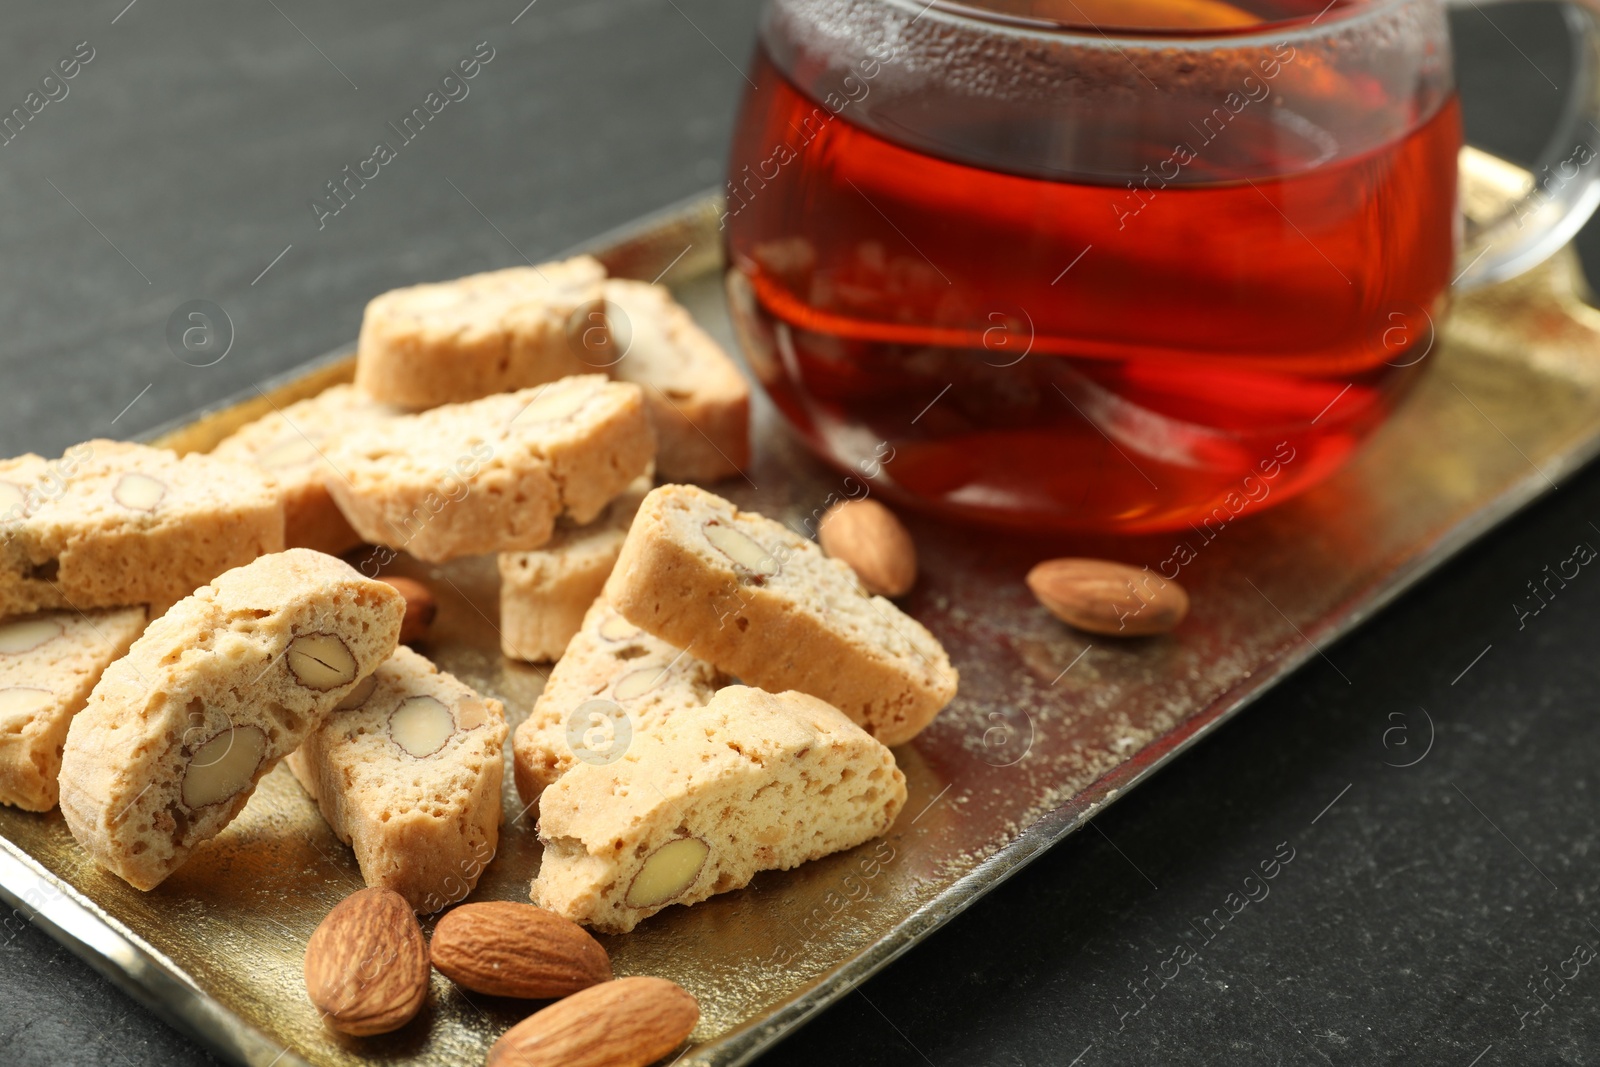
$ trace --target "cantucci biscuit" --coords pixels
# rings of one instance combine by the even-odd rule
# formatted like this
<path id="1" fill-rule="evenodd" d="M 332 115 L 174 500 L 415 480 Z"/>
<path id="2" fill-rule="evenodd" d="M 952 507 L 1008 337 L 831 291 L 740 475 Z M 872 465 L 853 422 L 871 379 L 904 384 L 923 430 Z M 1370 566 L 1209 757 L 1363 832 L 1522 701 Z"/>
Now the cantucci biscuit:
<path id="1" fill-rule="evenodd" d="M 418 911 L 428 915 L 466 897 L 496 850 L 501 816 L 502 750 L 507 731 L 502 704 L 479 694 L 414 651 L 402 646 L 355 690 L 286 760 L 292 772 L 316 801 L 333 831 L 352 847 L 367 885 L 397 891 Z"/>
<path id="2" fill-rule="evenodd" d="M 955 695 L 959 678 L 944 649 L 926 629 L 885 598 L 869 595 L 846 563 L 826 557 L 814 543 L 758 514 L 738 511 L 730 502 L 694 486 L 672 485 L 655 488 L 642 503 L 605 591 L 606 598 L 632 622 L 750 684 L 774 691 L 794 689 L 828 700 L 884 744 L 897 745 L 914 737 Z"/>
<path id="3" fill-rule="evenodd" d="M 604 339 L 583 336 L 586 331 L 605 330 L 599 285 L 606 275 L 603 266 L 590 256 L 580 256 L 565 261 L 482 273 L 447 282 L 420 285 L 390 291 L 372 300 L 366 308 L 358 340 L 356 386 L 376 400 L 415 410 L 517 390 L 598 368 L 584 359 L 588 344 L 604 350 Z"/>
<path id="4" fill-rule="evenodd" d="M 740 472 L 749 464 L 749 387 L 732 360 L 663 286 L 613 278 L 603 285 L 615 346 L 625 354 L 609 369 L 618 380 L 635 382 L 643 388 L 658 439 L 657 471 L 668 481 L 713 482 Z"/>
<path id="5" fill-rule="evenodd" d="M 745 885 L 759 870 L 786 869 L 857 845 L 886 832 L 905 803 L 907 788 L 891 752 L 824 701 L 799 693 L 772 694 L 738 685 L 720 691 L 707 707 L 676 714 L 636 741 L 614 766 L 579 764 L 543 793 L 538 831 L 545 850 L 529 895 L 536 904 L 600 931 L 623 933 L 670 904 L 692 904 Z"/>
<path id="6" fill-rule="evenodd" d="M 33 811 L 46 811 L 56 805 L 62 750 L 72 717 L 81 710 L 106 666 L 122 657 L 147 624 L 145 607 L 88 612 L 49 612 L 0 620 L 0 802 Z"/>
<path id="7" fill-rule="evenodd" d="M 513 767 L 515 781 L 522 800 L 531 805 L 548 786 L 581 761 L 605 766 L 625 754 L 634 738 L 651 732 L 662 722 L 684 710 L 703 707 L 728 680 L 715 668 L 640 630 L 603 601 L 596 601 L 554 668 L 530 714 L 515 731 Z"/>
<path id="8" fill-rule="evenodd" d="M 394 415 L 397 409 L 377 403 L 350 385 L 336 385 L 313 397 L 286 406 L 240 428 L 211 451 L 216 458 L 256 465 L 275 478 L 285 503 L 285 547 L 303 547 L 337 555 L 361 543 L 362 539 L 343 517 L 324 484 L 324 472 L 331 473 L 323 453 L 340 434 Z"/>
<path id="9" fill-rule="evenodd" d="M 154 621 L 123 658 L 108 667 L 68 731 L 60 776 L 60 806 L 70 832 L 91 858 L 140 890 L 151 890 L 182 864 L 195 846 L 221 832 L 246 804 L 257 783 L 395 650 L 405 601 L 391 586 L 365 578 L 333 556 L 295 548 L 224 573 Z"/>
<path id="10" fill-rule="evenodd" d="M 225 571 L 283 547 L 284 509 L 273 481 L 258 468 L 202 455 L 179 456 L 169 450 L 107 440 L 94 440 L 75 446 L 54 462 L 32 454 L 0 462 L 0 616 L 57 608 L 91 608 L 151 604 L 162 610 Z"/>
<path id="11" fill-rule="evenodd" d="M 327 475 L 326 484 L 352 526 L 368 541 L 405 550 L 418 559 L 437 562 L 465 555 L 538 548 L 551 538 L 556 518 L 565 513 L 578 523 L 591 522 L 629 483 L 648 469 L 656 447 L 638 386 L 607 381 L 602 375 L 583 375 L 534 388 L 390 419 L 343 436 L 327 454 L 340 475 Z"/>
<path id="12" fill-rule="evenodd" d="M 545 546 L 531 551 L 499 554 L 501 648 L 506 657 L 536 662 L 558 659 L 578 630 L 614 566 L 633 516 L 651 487 L 650 477 L 636 479 L 594 522 L 580 526 L 563 521 Z"/>

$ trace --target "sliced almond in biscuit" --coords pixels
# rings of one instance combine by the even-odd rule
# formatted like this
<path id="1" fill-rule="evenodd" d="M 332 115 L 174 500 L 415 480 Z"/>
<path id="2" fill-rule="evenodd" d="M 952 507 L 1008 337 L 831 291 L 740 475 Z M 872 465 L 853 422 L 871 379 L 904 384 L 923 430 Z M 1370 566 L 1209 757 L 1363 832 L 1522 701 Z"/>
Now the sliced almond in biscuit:
<path id="1" fill-rule="evenodd" d="M 441 750 L 455 731 L 455 723 L 449 709 L 439 700 L 430 696 L 417 696 L 406 699 L 390 716 L 388 726 L 391 739 L 410 755 L 417 758 L 425 758 Z"/>
<path id="2" fill-rule="evenodd" d="M 60 636 L 64 632 L 61 623 L 52 619 L 22 619 L 0 625 L 0 654 L 13 655 L 30 651 Z"/>
<path id="3" fill-rule="evenodd" d="M 256 726 L 234 726 L 221 731 L 204 742 L 190 759 L 182 784 L 183 803 L 192 810 L 228 799 L 250 785 L 266 751 L 267 741 L 264 733 Z"/>

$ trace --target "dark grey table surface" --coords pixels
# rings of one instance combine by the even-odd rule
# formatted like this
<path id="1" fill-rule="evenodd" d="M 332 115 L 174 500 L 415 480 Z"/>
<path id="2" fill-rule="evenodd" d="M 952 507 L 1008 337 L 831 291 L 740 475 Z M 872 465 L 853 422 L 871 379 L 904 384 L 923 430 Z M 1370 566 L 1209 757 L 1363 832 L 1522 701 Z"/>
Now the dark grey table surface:
<path id="1" fill-rule="evenodd" d="M 1595 833 L 1600 745 L 1600 579 L 1578 579 L 1520 629 L 1511 602 L 1600 523 L 1600 471 L 1589 470 L 1479 545 L 1329 653 L 1352 686 L 1320 660 L 779 1047 L 764 1063 L 985 1064 L 1582 1064 L 1600 1061 L 1600 969 L 1582 969 L 1540 1015 L 1523 1020 L 1530 981 L 1554 975 L 1581 942 L 1600 948 L 1600 853 Z M 316 4 L 303 0 L 221 3 L 105 0 L 91 4 L 10 4 L 0 11 L 0 113 L 20 104 L 56 62 L 86 40 L 94 58 L 0 153 L 0 453 L 55 452 L 88 436 L 132 436 L 353 339 L 365 300 L 393 286 L 547 257 L 586 237 L 718 183 L 756 15 L 753 0 L 525 0 Z M 142 1009 L 16 914 L 0 928 L 0 1064 L 210 1063 L 207 1053 Z M 1470 139 L 1513 158 L 1532 159 L 1571 71 L 1558 13 L 1543 5 L 1467 9 L 1454 22 Z M 339 214 L 319 223 L 308 202 L 483 41 L 494 51 L 482 73 Z M 1295 855 L 1263 900 L 1251 905 L 1170 984 L 1154 977 L 1195 918 L 1210 911 L 1283 842 Z M 221 304 L 236 331 L 228 357 L 203 369 L 176 360 L 164 339 L 169 314 L 192 298 Z M 1600 263 L 1600 224 L 1579 239 L 1592 277 Z M 1436 726 L 1427 758 L 1401 770 L 1425 735 L 1421 707 Z"/>

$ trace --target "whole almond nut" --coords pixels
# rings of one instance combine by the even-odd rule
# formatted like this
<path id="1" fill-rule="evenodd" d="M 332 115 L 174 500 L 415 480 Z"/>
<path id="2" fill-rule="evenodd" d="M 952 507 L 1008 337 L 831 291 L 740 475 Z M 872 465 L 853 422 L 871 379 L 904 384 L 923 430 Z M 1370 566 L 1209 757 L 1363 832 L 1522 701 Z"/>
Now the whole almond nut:
<path id="1" fill-rule="evenodd" d="M 428 948 L 410 904 L 396 892 L 381 888 L 369 888 L 354 893 L 334 908 L 313 933 L 307 945 L 304 968 L 308 996 L 333 1028 L 347 1034 L 362 1036 L 394 1031 L 415 1016 L 426 999 L 430 976 Z"/>
<path id="2" fill-rule="evenodd" d="M 853 570 L 869 592 L 886 597 L 900 596 L 910 590 L 916 581 L 918 566 L 916 549 L 909 533 L 891 510 L 875 500 L 863 499 L 837 503 L 825 513 L 818 527 L 818 541 L 829 557 L 843 561 Z"/>
<path id="3" fill-rule="evenodd" d="M 1027 575 L 1027 584 L 1041 604 L 1059 619 L 1079 629 L 1108 636 L 1142 636 L 1166 633 L 1176 627 L 1188 613 L 1190 599 L 1181 586 L 1148 570 L 1110 561 L 1065 557 L 1037 564 Z"/>
<path id="4" fill-rule="evenodd" d="M 698 1004 L 686 990 L 663 978 L 635 976 L 602 983 L 579 992 L 540 1010 L 503 1034 L 490 1049 L 485 1067 L 644 1067 L 670 1054 L 688 1038 L 699 1018 Z"/>
<path id="5" fill-rule="evenodd" d="M 437 601 L 429 588 L 421 582 L 402 576 L 386 576 L 379 579 L 394 588 L 405 599 L 405 610 L 398 641 L 402 644 L 410 644 L 425 639 L 438 613 Z"/>
<path id="6" fill-rule="evenodd" d="M 572 921 L 531 904 L 500 901 L 460 905 L 438 921 L 431 943 L 432 965 L 462 988 L 488 995 L 535 999 L 564 997 L 612 978 L 611 964 L 605 950 L 589 933 Z"/>

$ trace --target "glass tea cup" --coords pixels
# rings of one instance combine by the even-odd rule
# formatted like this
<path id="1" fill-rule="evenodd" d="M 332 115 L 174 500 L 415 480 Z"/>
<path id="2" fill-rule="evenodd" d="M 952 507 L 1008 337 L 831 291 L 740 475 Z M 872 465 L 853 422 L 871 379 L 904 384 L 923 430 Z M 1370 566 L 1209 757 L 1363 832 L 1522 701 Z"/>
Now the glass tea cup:
<path id="1" fill-rule="evenodd" d="M 1534 187 L 1493 220 L 1467 225 L 1456 210 L 1461 128 L 1444 7 L 1430 0 L 769 0 L 732 149 L 724 226 L 730 303 L 751 367 L 792 427 L 826 460 L 873 474 L 886 494 L 952 516 L 1033 529 L 1142 533 L 1271 506 L 1327 477 L 1387 416 L 1423 369 L 1451 290 L 1507 278 L 1536 264 L 1572 237 L 1600 199 L 1600 154 L 1582 138 L 1600 121 L 1596 25 L 1588 13 L 1567 9 L 1582 42 L 1575 95 Z"/>

